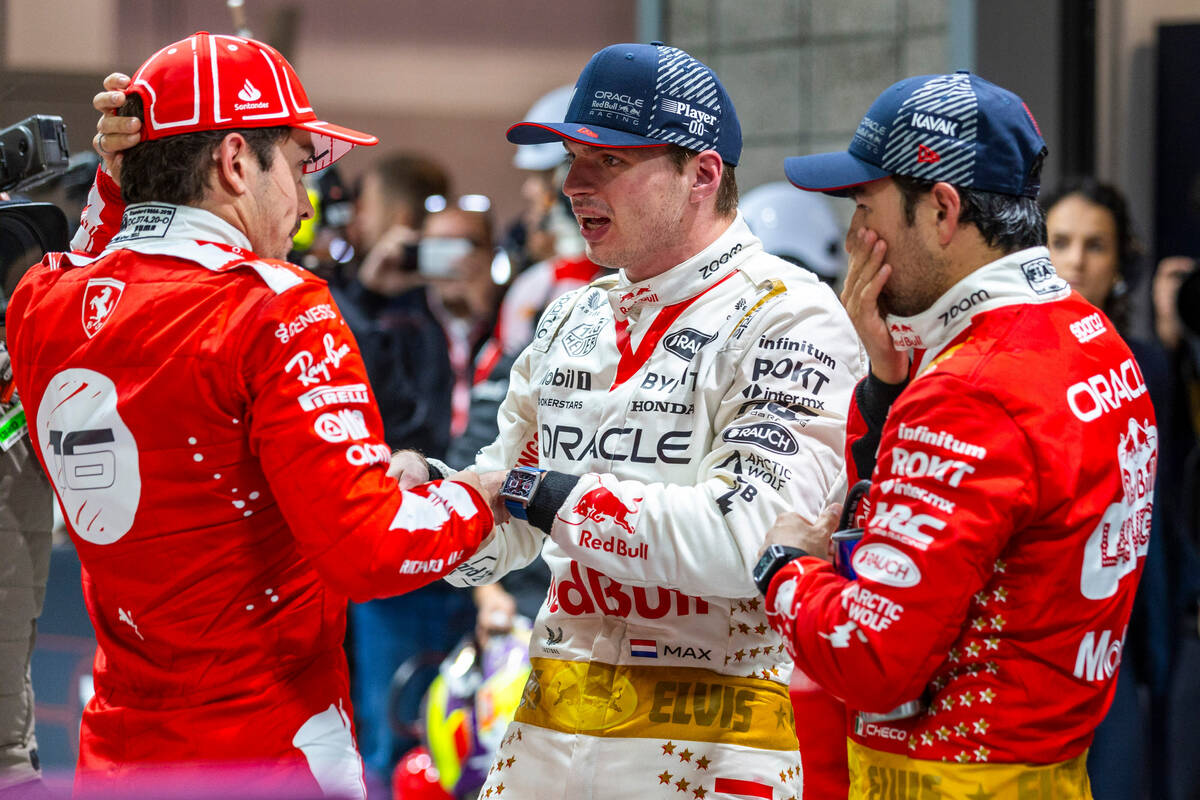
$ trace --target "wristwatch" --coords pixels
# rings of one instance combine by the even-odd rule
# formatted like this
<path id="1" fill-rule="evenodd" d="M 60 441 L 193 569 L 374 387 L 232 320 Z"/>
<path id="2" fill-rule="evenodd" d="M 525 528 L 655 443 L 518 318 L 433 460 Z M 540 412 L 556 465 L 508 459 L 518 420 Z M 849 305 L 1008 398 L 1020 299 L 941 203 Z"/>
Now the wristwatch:
<path id="1" fill-rule="evenodd" d="M 799 548 L 776 544 L 772 544 L 764 552 L 752 571 L 752 577 L 760 592 L 765 597 L 768 593 L 771 581 L 780 569 L 793 560 L 800 557 L 809 555 L 809 553 Z"/>
<path id="2" fill-rule="evenodd" d="M 510 470 L 506 476 L 499 493 L 504 500 L 505 505 L 511 515 L 522 520 L 527 520 L 527 508 L 542 481 L 546 470 L 532 467 L 519 466 Z"/>

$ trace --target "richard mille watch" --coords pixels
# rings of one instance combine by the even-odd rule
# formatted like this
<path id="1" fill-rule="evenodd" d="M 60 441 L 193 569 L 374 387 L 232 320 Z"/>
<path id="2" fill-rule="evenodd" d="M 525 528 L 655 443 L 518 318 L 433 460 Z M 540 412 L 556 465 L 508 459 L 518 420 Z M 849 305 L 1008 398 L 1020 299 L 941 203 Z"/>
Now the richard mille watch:
<path id="1" fill-rule="evenodd" d="M 499 494 L 504 500 L 505 505 L 511 515 L 522 520 L 527 520 L 527 508 L 542 481 L 545 471 L 536 467 L 516 467 L 509 471 L 500 490 Z"/>
<path id="2" fill-rule="evenodd" d="M 810 554 L 802 549 L 778 544 L 771 544 L 764 552 L 752 571 L 752 577 L 761 594 L 767 596 L 772 579 L 783 566 L 795 559 Z"/>

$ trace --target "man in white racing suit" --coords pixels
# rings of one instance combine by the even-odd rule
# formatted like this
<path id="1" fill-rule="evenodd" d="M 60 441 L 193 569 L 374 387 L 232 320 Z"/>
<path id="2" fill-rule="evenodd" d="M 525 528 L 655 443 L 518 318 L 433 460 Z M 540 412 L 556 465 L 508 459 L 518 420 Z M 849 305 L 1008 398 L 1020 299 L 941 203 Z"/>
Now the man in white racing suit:
<path id="1" fill-rule="evenodd" d="M 733 172 L 742 146 L 733 104 L 711 70 L 680 50 L 662 45 L 621 44 L 597 52 L 581 74 L 565 122 L 522 122 L 507 137 L 519 144 L 563 139 L 572 165 L 564 184 L 592 261 L 621 270 L 557 299 L 542 316 L 533 341 L 517 360 L 499 418 L 500 438 L 480 453 L 475 470 L 513 468 L 501 491 L 513 516 L 447 579 L 462 586 L 488 583 L 542 555 L 554 575 L 530 648 L 533 670 L 515 719 L 503 740 L 480 798 L 765 797 L 800 797 L 802 774 L 787 687 L 792 666 L 781 639 L 772 633 L 750 573 L 767 529 L 780 512 L 791 509 L 815 520 L 841 471 L 846 409 L 866 362 L 848 318 L 832 292 L 813 277 L 764 251 L 739 214 Z"/>

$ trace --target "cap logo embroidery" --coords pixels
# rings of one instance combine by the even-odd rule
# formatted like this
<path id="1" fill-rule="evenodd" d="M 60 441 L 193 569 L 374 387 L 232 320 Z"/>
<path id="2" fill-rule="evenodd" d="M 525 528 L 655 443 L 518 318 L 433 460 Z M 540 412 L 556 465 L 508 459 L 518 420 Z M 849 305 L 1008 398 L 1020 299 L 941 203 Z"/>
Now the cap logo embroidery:
<path id="1" fill-rule="evenodd" d="M 978 134 L 978 102 L 967 75 L 957 74 L 935 77 L 927 81 L 903 101 L 896 113 L 880 166 L 888 172 L 964 186 L 973 186 L 976 168 L 974 143 Z M 925 150 L 912 146 L 923 141 L 938 143 L 937 158 L 923 158 Z"/>
<path id="2" fill-rule="evenodd" d="M 935 163 L 941 160 L 940 155 L 934 150 L 923 144 L 919 144 L 918 147 L 917 161 L 920 163 Z"/>
<path id="3" fill-rule="evenodd" d="M 581 127 L 577 128 L 577 132 L 594 138 L 599 138 L 597 133 L 585 127 Z"/>
<path id="4" fill-rule="evenodd" d="M 262 96 L 260 91 L 246 78 L 243 88 L 238 93 L 238 98 L 248 103 L 256 101 Z"/>
<path id="5" fill-rule="evenodd" d="M 958 123 L 953 121 L 935 116 L 930 114 L 918 113 L 912 114 L 912 126 L 948 136 L 957 137 Z"/>
<path id="6" fill-rule="evenodd" d="M 663 99 L 659 105 L 664 112 L 699 121 L 704 124 L 713 125 L 717 124 L 717 117 L 713 114 L 708 113 L 693 107 L 687 103 L 667 99 Z M 701 133 L 703 133 L 703 127 L 701 127 Z"/>
<path id="7" fill-rule="evenodd" d="M 673 143 L 688 149 L 699 150 L 714 147 L 720 138 L 720 125 L 719 116 L 722 112 L 716 79 L 707 67 L 683 51 L 669 47 L 660 47 L 655 91 L 661 99 L 658 104 L 658 111 L 690 120 L 685 131 L 679 129 L 678 124 L 665 120 L 656 121 L 646 135 L 659 140 Z M 701 111 L 702 106 L 710 111 Z"/>

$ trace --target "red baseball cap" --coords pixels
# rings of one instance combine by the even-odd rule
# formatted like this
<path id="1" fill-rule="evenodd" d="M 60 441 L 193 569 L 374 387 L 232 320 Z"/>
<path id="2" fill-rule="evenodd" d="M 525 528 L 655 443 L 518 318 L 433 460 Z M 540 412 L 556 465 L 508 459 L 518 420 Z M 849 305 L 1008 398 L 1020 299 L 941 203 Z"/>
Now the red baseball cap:
<path id="1" fill-rule="evenodd" d="M 303 129 L 313 133 L 314 159 L 303 170 L 310 173 L 329 166 L 357 145 L 377 145 L 378 137 L 317 119 L 295 70 L 277 50 L 262 42 L 234 35 L 212 34 L 202 31 L 162 48 L 138 68 L 127 91 L 141 96 L 145 107 L 142 138 L 148 141 L 182 134 L 212 130 L 284 126 Z"/>

